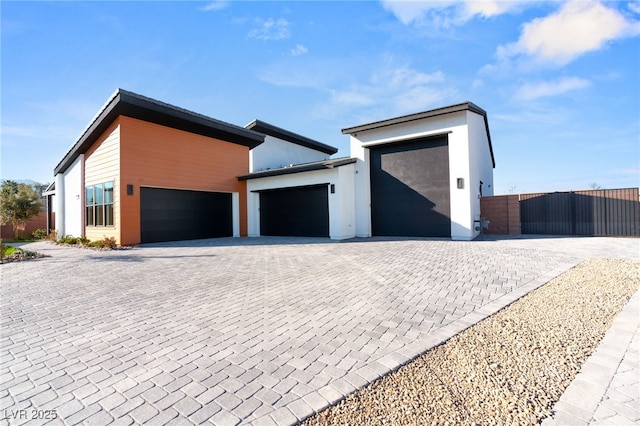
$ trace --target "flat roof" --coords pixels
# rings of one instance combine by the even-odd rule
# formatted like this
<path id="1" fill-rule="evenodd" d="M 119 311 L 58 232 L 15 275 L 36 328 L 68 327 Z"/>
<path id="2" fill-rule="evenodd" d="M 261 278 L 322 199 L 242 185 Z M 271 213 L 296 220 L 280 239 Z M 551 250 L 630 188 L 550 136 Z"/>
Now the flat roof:
<path id="1" fill-rule="evenodd" d="M 278 138 L 296 144 L 332 155 L 336 153 L 338 149 L 334 147 L 281 128 L 257 119 L 245 126 L 245 128 Z"/>
<path id="2" fill-rule="evenodd" d="M 237 179 L 241 181 L 266 177 L 290 174 L 334 168 L 349 164 L 355 163 L 358 159 L 349 157 L 339 158 L 295 165 L 274 169 L 251 173 L 246 175 L 238 176 Z"/>
<path id="3" fill-rule="evenodd" d="M 471 102 L 464 102 L 462 103 L 453 105 L 402 116 L 346 128 L 342 129 L 342 133 L 351 135 L 356 133 L 415 121 L 463 111 L 470 111 L 481 115 L 484 119 L 485 127 L 493 166 L 495 169 L 495 160 L 494 156 L 486 111 L 478 106 Z"/>
<path id="4" fill-rule="evenodd" d="M 93 119 L 76 142 L 54 169 L 54 174 L 62 173 L 75 161 L 77 157 L 91 147 L 102 134 L 113 122 L 119 116 L 125 116 L 204 136 L 210 137 L 253 148 L 265 141 L 263 134 L 231 124 L 141 95 L 118 88 Z"/>

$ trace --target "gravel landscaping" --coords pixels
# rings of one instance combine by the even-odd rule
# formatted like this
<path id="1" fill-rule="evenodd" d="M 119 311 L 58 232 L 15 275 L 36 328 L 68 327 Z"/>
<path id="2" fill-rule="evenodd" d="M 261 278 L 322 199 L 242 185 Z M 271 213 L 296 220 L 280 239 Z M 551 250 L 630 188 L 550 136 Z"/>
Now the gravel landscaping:
<path id="1" fill-rule="evenodd" d="M 336 405 L 306 420 L 304 425 L 384 425 L 446 424 L 497 425 L 534 424 L 551 415 L 551 410 L 610 326 L 614 318 L 640 286 L 640 262 L 631 260 L 591 259 L 570 270 L 502 310 L 363 389 L 359 390 Z"/>

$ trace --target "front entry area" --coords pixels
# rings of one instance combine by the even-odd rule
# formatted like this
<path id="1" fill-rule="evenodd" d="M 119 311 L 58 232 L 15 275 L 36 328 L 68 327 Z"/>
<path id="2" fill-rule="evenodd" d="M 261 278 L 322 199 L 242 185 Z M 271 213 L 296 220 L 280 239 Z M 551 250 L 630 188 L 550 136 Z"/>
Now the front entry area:
<path id="1" fill-rule="evenodd" d="M 329 237 L 329 220 L 328 187 L 327 183 L 319 185 L 303 186 L 260 191 L 260 234 L 264 236 L 295 236 L 318 237 Z"/>
<path id="2" fill-rule="evenodd" d="M 222 237 L 231 237 L 233 233 L 232 193 L 227 193 L 143 187 L 141 187 L 140 192 L 141 214 L 141 243 L 147 243 Z"/>
<path id="3" fill-rule="evenodd" d="M 372 235 L 380 236 L 451 237 L 450 188 L 448 139 L 445 135 L 371 147 L 370 152 L 371 205 L 372 225 Z"/>

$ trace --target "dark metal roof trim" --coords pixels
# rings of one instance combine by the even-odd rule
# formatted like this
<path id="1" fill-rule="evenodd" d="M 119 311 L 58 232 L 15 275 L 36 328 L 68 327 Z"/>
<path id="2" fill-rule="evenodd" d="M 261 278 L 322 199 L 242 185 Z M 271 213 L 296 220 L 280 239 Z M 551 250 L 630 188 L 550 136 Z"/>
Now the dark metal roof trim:
<path id="1" fill-rule="evenodd" d="M 469 111 L 479 114 L 484 118 L 485 125 L 493 167 L 495 169 L 495 160 L 494 156 L 486 111 L 471 102 L 466 102 L 449 106 L 426 111 L 388 119 L 352 127 L 342 129 L 342 134 L 351 134 L 409 122 L 458 112 Z"/>
<path id="2" fill-rule="evenodd" d="M 336 148 L 325 144 L 270 124 L 257 119 L 247 125 L 245 128 L 278 138 L 302 146 L 323 152 L 330 155 L 334 154 L 339 150 Z"/>
<path id="3" fill-rule="evenodd" d="M 349 156 L 344 158 L 341 158 L 316 162 L 308 163 L 287 167 L 256 172 L 236 177 L 240 181 L 275 176 L 320 170 L 330 169 L 354 163 L 358 160 Z"/>
<path id="4" fill-rule="evenodd" d="M 54 174 L 62 173 L 74 162 L 77 157 L 91 147 L 116 118 L 121 115 L 217 139 L 253 148 L 264 142 L 265 135 L 209 117 L 122 89 L 118 89 L 108 100 L 88 126 L 75 144 L 67 153 L 54 169 Z"/>

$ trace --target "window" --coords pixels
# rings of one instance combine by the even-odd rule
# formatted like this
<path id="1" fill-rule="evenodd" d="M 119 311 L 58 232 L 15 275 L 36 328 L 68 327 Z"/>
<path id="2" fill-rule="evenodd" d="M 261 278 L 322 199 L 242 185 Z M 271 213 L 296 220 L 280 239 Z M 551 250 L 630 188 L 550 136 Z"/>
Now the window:
<path id="1" fill-rule="evenodd" d="M 113 205 L 114 201 L 113 190 L 114 189 L 113 182 L 107 182 L 86 187 L 86 201 L 85 205 L 86 223 L 87 226 L 114 226 L 114 216 Z"/>
<path id="2" fill-rule="evenodd" d="M 94 200 L 93 193 L 94 195 L 94 190 L 93 186 L 89 186 L 91 187 L 86 187 L 86 205 L 85 209 L 86 223 L 87 226 L 94 226 Z"/>

